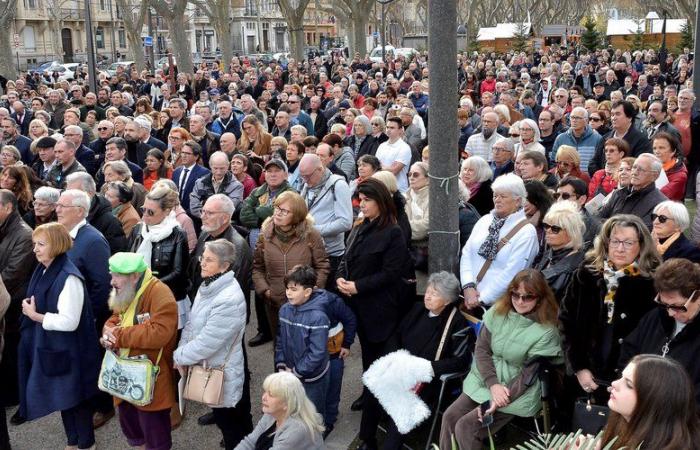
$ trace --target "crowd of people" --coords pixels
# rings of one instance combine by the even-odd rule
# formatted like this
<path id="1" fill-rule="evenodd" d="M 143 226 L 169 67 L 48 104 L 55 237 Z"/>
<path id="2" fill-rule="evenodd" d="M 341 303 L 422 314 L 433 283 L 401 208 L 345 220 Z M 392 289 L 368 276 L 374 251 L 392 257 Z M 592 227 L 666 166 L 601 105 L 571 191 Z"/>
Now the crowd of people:
<path id="1" fill-rule="evenodd" d="M 630 448 L 700 449 L 696 407 L 700 394 L 700 365 L 697 355 L 700 300 L 700 215 L 691 216 L 688 206 L 700 202 L 700 115 L 690 83 L 693 54 L 659 55 L 655 51 L 548 49 L 526 54 L 459 54 L 455 79 L 459 86 L 458 149 L 429 148 L 427 140 L 431 84 L 426 54 L 375 61 L 356 55 L 253 63 L 245 56 L 208 66 L 149 72 L 118 66 L 115 76 L 100 75 L 97 92 L 89 92 L 85 78 L 61 81 L 40 73 L 2 81 L 0 167 L 0 343 L 0 450 L 10 449 L 7 421 L 14 426 L 60 411 L 67 449 L 95 449 L 95 430 L 117 415 L 126 443 L 136 448 L 167 449 L 181 420 L 178 384 L 192 380 L 197 370 L 221 369 L 220 397 L 198 423 L 218 425 L 225 449 L 322 449 L 338 418 L 345 360 L 358 336 L 363 370 L 400 348 L 428 361 L 434 378 L 415 392 L 432 406 L 438 395 L 441 375 L 464 372 L 463 390 L 442 415 L 439 448 L 480 449 L 485 438 L 517 417 L 534 417 L 542 410 L 539 370 L 546 365 L 561 375 L 554 414 L 560 430 L 570 429 L 575 400 L 583 396 L 611 410 L 602 442 Z M 459 218 L 459 271 L 428 274 L 430 208 L 451 207 Z M 138 401 L 134 380 L 118 376 L 116 384 L 134 397 L 117 396 L 105 386 L 104 360 L 149 361 L 156 372 L 148 402 Z M 430 205 L 430 153 L 459 159 L 459 201 L 453 205 Z M 362 450 L 378 449 L 377 427 L 387 414 L 376 394 L 366 387 L 350 408 L 362 412 L 359 436 Z M 262 418 L 254 427 L 250 394 L 251 379 L 246 349 L 269 343 L 272 373 L 263 381 Z M 406 439 L 390 416 L 382 448 L 399 450 Z M 481 321 L 474 348 L 465 348 L 467 317 Z M 258 334 L 243 337 L 254 309 Z M 20 406 L 8 420 L 5 407 Z"/>

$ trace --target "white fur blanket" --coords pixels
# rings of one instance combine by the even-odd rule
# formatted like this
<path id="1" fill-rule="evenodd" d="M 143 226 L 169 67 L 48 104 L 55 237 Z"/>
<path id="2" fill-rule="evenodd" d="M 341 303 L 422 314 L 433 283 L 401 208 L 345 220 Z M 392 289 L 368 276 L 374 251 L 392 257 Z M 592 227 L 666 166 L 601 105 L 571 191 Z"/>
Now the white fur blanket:
<path id="1" fill-rule="evenodd" d="M 410 432 L 430 416 L 431 412 L 425 402 L 411 389 L 418 383 L 430 382 L 434 375 L 430 361 L 411 355 L 407 350 L 398 350 L 375 361 L 363 375 L 363 383 L 373 393 L 387 413 L 394 421 L 399 431 L 403 434 Z"/>

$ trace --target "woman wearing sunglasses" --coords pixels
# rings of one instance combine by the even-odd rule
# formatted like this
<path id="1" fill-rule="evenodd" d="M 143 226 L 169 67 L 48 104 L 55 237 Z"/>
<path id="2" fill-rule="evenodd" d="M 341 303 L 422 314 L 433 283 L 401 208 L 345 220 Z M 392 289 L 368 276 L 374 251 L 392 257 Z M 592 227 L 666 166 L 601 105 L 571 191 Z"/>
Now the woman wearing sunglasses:
<path id="1" fill-rule="evenodd" d="M 646 226 L 639 217 L 631 215 L 616 215 L 606 221 L 595 241 L 594 248 L 587 253 L 583 263 L 574 274 L 562 302 L 559 319 L 568 369 L 575 374 L 580 389 L 576 388 L 574 382 L 568 393 L 574 398 L 584 393 L 593 393 L 597 400 L 606 402 L 608 394 L 604 389 L 599 389 L 598 380 L 610 381 L 619 377 L 617 368 L 621 343 L 634 329 L 644 315 L 654 307 L 654 292 L 652 274 L 660 262 L 653 240 Z"/>
<path id="2" fill-rule="evenodd" d="M 634 331 L 627 337 L 622 345 L 618 368 L 623 368 L 636 354 L 655 354 L 678 361 L 686 370 L 694 383 L 696 404 L 700 405 L 700 333 L 700 322 L 697 318 L 700 307 L 700 265 L 681 258 L 673 258 L 661 264 L 654 275 L 654 287 L 658 293 L 655 298 L 658 307 L 653 309 L 644 316 Z"/>
<path id="3" fill-rule="evenodd" d="M 565 200 L 554 203 L 546 214 L 542 223 L 545 233 L 546 246 L 542 257 L 535 268 L 541 271 L 550 287 L 554 292 L 556 299 L 560 303 L 573 274 L 583 260 L 584 254 L 583 250 L 585 226 L 580 210 L 575 202 Z"/>
<path id="4" fill-rule="evenodd" d="M 651 216 L 653 225 L 652 234 L 658 251 L 664 261 L 673 258 L 685 258 L 696 263 L 700 263 L 700 248 L 692 242 L 684 235 L 684 231 L 689 227 L 690 221 L 689 214 L 684 204 L 679 202 L 669 201 L 663 202 L 656 206 Z"/>
<path id="5" fill-rule="evenodd" d="M 451 443 L 453 436 L 461 450 L 480 450 L 487 435 L 487 416 L 491 416 L 490 432 L 495 433 L 515 417 L 534 417 L 541 409 L 541 385 L 537 375 L 541 357 L 559 364 L 562 359 L 560 336 L 557 330 L 557 318 L 558 305 L 553 293 L 541 273 L 534 269 L 526 269 L 517 273 L 508 286 L 506 291 L 485 314 L 476 345 L 471 369 L 463 385 L 463 391 L 444 413 L 440 435 L 440 448 L 445 449 L 453 448 Z M 489 402 L 488 409 L 483 414 L 480 405 Z"/>

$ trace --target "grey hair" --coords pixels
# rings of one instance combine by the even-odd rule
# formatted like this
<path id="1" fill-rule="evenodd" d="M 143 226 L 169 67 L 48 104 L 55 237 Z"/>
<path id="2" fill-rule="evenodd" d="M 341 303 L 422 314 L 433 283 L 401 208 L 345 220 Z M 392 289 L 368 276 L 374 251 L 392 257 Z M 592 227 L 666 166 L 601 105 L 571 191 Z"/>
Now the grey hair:
<path id="1" fill-rule="evenodd" d="M 174 98 L 170 100 L 170 104 L 177 103 L 182 109 L 186 109 L 187 107 L 187 103 L 184 99 L 178 98 Z"/>
<path id="2" fill-rule="evenodd" d="M 651 159 L 651 170 L 659 174 L 663 168 L 663 164 L 659 158 L 653 154 L 649 153 L 641 153 L 637 158 L 638 161 L 641 158 Z"/>
<path id="3" fill-rule="evenodd" d="M 59 189 L 52 187 L 46 186 L 39 187 L 34 194 L 34 200 L 42 200 L 47 202 L 51 204 L 56 204 L 60 198 L 61 192 Z"/>
<path id="4" fill-rule="evenodd" d="M 64 128 L 64 132 L 70 132 L 79 133 L 82 137 L 83 133 L 83 129 L 76 125 L 69 125 Z"/>
<path id="5" fill-rule="evenodd" d="M 462 161 L 461 167 L 461 171 L 467 168 L 471 168 L 475 170 L 476 177 L 478 182 L 484 182 L 491 179 L 493 175 L 493 172 L 487 161 L 478 156 L 472 156 Z"/>
<path id="6" fill-rule="evenodd" d="M 114 161 L 110 161 L 105 163 L 103 169 L 110 168 L 123 180 L 126 181 L 132 178 L 132 174 L 130 169 L 125 161 L 121 160 Z"/>
<path id="7" fill-rule="evenodd" d="M 96 192 L 96 186 L 95 181 L 91 175 L 86 172 L 76 172 L 71 174 L 66 177 L 66 183 L 70 184 L 74 182 L 80 182 L 80 190 L 90 195 L 94 195 Z"/>
<path id="8" fill-rule="evenodd" d="M 673 219 L 683 233 L 690 225 L 690 219 L 688 210 L 683 203 L 668 200 L 660 203 L 654 208 L 653 213 L 658 214 L 662 209 L 666 209 L 669 214 L 669 218 Z"/>
<path id="9" fill-rule="evenodd" d="M 583 245 L 583 236 L 585 232 L 585 226 L 582 215 L 577 204 L 572 201 L 564 200 L 553 204 L 544 216 L 544 221 L 552 225 L 558 226 L 565 230 L 569 236 L 570 240 L 564 247 L 569 248 L 575 251 L 579 250 Z"/>
<path id="10" fill-rule="evenodd" d="M 430 275 L 427 284 L 428 287 L 433 287 L 447 304 L 452 303 L 458 299 L 460 291 L 460 284 L 458 279 L 453 273 L 445 271 L 440 271 Z"/>
<path id="11" fill-rule="evenodd" d="M 220 194 L 215 194 L 209 197 L 205 203 L 208 203 L 213 200 L 218 200 L 221 204 L 222 211 L 229 215 L 229 218 L 233 216 L 235 209 L 233 202 L 227 195 L 219 193 Z"/>
<path id="12" fill-rule="evenodd" d="M 520 199 L 520 207 L 524 205 L 527 198 L 527 192 L 525 188 L 524 181 L 518 176 L 512 173 L 508 173 L 497 177 L 492 184 L 492 190 L 494 193 L 499 192 L 503 192 L 511 194 L 515 197 Z"/>
<path id="13" fill-rule="evenodd" d="M 587 110 L 583 107 L 576 107 L 571 110 L 572 115 L 574 112 L 581 112 L 583 115 L 585 120 L 587 121 L 589 116 L 588 110 Z"/>
<path id="14" fill-rule="evenodd" d="M 152 126 L 150 122 L 146 119 L 145 119 L 140 116 L 133 120 L 133 122 L 140 128 L 146 130 L 150 133 L 151 131 Z"/>
<path id="15" fill-rule="evenodd" d="M 156 186 L 157 185 L 164 185 L 170 189 L 174 191 L 179 193 L 179 190 L 175 182 L 168 178 L 162 178 L 155 182 L 151 189 L 152 191 Z"/>
<path id="16" fill-rule="evenodd" d="M 533 120 L 528 118 L 525 118 L 520 121 L 519 122 L 519 129 L 521 129 L 523 125 L 525 125 L 533 130 L 534 134 L 534 142 L 539 142 L 539 141 L 541 137 L 539 128 L 537 123 Z M 520 142 L 522 142 L 522 138 L 521 137 Z"/>
<path id="17" fill-rule="evenodd" d="M 80 207 L 83 211 L 83 218 L 87 217 L 89 212 L 91 203 L 90 198 L 87 193 L 81 190 L 75 189 L 69 189 L 61 192 L 61 197 L 65 196 L 69 196 L 71 200 L 71 206 Z"/>
<path id="18" fill-rule="evenodd" d="M 1 151 L 6 151 L 12 153 L 14 158 L 17 162 L 21 162 L 22 161 L 21 156 L 21 154 L 17 147 L 13 145 L 6 145 L 2 147 Z"/>
<path id="19" fill-rule="evenodd" d="M 290 132 L 292 131 L 296 131 L 300 133 L 301 135 L 306 136 L 308 135 L 308 131 L 305 126 L 301 125 L 294 125 L 290 128 Z"/>
<path id="20" fill-rule="evenodd" d="M 231 268 L 236 258 L 235 246 L 229 241 L 225 239 L 218 239 L 206 242 L 204 245 L 204 249 L 213 253 L 218 259 L 220 264 L 227 264 L 229 268 Z"/>

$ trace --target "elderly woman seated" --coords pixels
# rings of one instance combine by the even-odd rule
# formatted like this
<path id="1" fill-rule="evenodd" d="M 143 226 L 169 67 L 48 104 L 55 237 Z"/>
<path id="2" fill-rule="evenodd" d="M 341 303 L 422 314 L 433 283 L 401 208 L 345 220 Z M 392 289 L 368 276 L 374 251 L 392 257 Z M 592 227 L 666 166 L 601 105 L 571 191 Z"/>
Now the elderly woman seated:
<path id="1" fill-rule="evenodd" d="M 477 308 L 481 304 L 491 306 L 505 291 L 506 287 L 502 281 L 512 279 L 519 271 L 532 265 L 539 251 L 537 233 L 534 226 L 529 223 L 524 211 L 527 194 L 523 180 L 513 174 L 506 174 L 496 179 L 492 185 L 494 204 L 494 210 L 480 219 L 476 224 L 462 252 L 460 263 L 460 273 L 466 308 L 471 309 Z M 503 245 L 506 240 L 509 245 Z"/>
<path id="2" fill-rule="evenodd" d="M 546 246 L 542 257 L 535 268 L 541 271 L 551 289 L 552 289 L 559 303 L 562 299 L 574 271 L 578 268 L 584 257 L 583 246 L 583 237 L 585 226 L 577 205 L 572 201 L 563 200 L 554 204 L 545 215 L 542 225 L 545 231 Z"/>
<path id="3" fill-rule="evenodd" d="M 663 201 L 655 207 L 651 216 L 653 225 L 652 236 L 654 238 L 658 252 L 664 261 L 673 258 L 685 258 L 696 263 L 700 263 L 700 248 L 692 242 L 684 235 L 684 231 L 689 227 L 690 219 L 688 211 L 683 203 L 672 201 Z"/>
<path id="4" fill-rule="evenodd" d="M 27 212 L 22 219 L 33 229 L 40 225 L 51 222 L 57 221 L 56 206 L 60 197 L 60 190 L 52 187 L 45 186 L 38 188 L 34 195 L 33 209 Z"/>
<path id="5" fill-rule="evenodd" d="M 431 274 L 428 281 L 423 305 L 417 302 L 403 319 L 397 333 L 396 342 L 399 348 L 406 349 L 413 355 L 431 361 L 434 377 L 432 382 L 421 387 L 417 394 L 429 405 L 437 399 L 440 388 L 440 376 L 446 373 L 458 372 L 467 369 L 468 355 L 458 353 L 461 342 L 453 337 L 454 333 L 467 327 L 466 319 L 458 312 L 459 282 L 453 274 L 444 271 Z M 373 395 L 369 397 L 363 410 L 362 421 L 362 437 L 367 448 L 376 448 L 376 442 L 367 436 L 375 434 L 381 411 L 381 407 Z M 404 436 L 399 432 L 395 423 L 390 420 L 383 448 L 398 450 L 402 448 Z"/>
<path id="6" fill-rule="evenodd" d="M 440 449 L 450 449 L 453 438 L 461 450 L 480 450 L 488 429 L 483 425 L 487 419 L 491 421 L 490 432 L 496 432 L 515 417 L 532 417 L 541 410 L 541 385 L 536 375 L 542 358 L 558 362 L 562 359 L 561 343 L 557 326 L 558 305 L 553 293 L 541 273 L 533 269 L 525 269 L 516 274 L 494 306 L 486 312 L 476 345 L 472 366 L 463 386 L 463 392 L 445 412 L 440 433 Z M 484 413 L 479 406 L 485 402 L 489 405 Z"/>
<path id="7" fill-rule="evenodd" d="M 469 190 L 470 194 L 469 202 L 476 208 L 480 215 L 488 214 L 493 208 L 493 193 L 491 187 L 493 173 L 488 163 L 482 158 L 478 156 L 473 156 L 464 160 L 461 165 L 460 180 Z"/>

